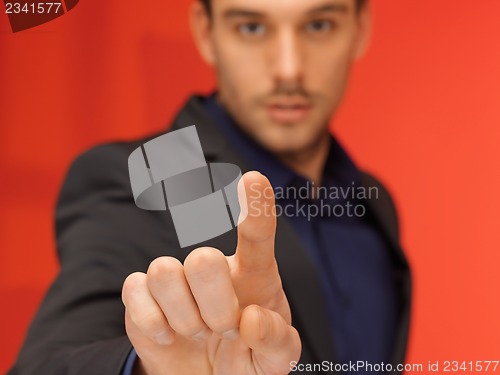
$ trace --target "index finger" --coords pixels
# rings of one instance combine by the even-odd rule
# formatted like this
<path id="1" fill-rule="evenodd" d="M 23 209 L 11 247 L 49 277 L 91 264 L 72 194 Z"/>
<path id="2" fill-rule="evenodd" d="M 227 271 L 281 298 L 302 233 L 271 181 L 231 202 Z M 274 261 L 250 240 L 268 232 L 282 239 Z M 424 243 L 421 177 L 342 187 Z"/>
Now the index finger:
<path id="1" fill-rule="evenodd" d="M 238 242 L 236 252 L 236 259 L 239 265 L 246 269 L 269 269 L 275 265 L 274 251 L 274 247 L 276 227 L 276 215 L 274 193 L 273 189 L 268 179 L 258 172 L 247 172 L 238 183 L 238 197 L 241 209 L 239 224 L 237 228 L 238 234 Z"/>

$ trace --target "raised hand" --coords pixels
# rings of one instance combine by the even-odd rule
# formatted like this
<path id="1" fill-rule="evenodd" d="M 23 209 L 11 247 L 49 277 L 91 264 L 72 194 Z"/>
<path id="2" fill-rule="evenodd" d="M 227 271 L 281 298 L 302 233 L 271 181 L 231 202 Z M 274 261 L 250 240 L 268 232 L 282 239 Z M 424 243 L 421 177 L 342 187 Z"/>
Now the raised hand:
<path id="1" fill-rule="evenodd" d="M 274 245 L 276 222 L 272 189 L 267 179 L 256 171 L 244 175 L 238 187 L 239 200 L 246 218 L 238 227 L 238 245 L 234 255 L 227 257 L 215 248 L 199 248 L 189 254 L 183 265 L 173 257 L 161 257 L 152 262 L 146 274 L 138 273 L 131 274 L 124 282 L 122 296 L 126 309 L 125 317 L 127 333 L 139 357 L 135 370 L 135 374 L 164 375 L 198 374 L 203 375 L 281 375 L 290 373 L 290 362 L 299 360 L 301 349 L 301 343 L 298 333 L 291 325 L 291 313 L 282 285 L 274 254 Z"/>

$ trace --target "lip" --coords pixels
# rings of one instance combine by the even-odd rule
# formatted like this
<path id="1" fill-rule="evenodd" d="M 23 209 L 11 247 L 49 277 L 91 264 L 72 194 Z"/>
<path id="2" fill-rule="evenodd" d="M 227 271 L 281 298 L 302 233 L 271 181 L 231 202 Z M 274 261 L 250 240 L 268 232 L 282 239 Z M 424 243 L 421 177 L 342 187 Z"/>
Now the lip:
<path id="1" fill-rule="evenodd" d="M 310 112 L 312 107 L 311 104 L 303 100 L 295 100 L 278 100 L 271 102 L 267 105 L 267 110 L 270 117 L 274 122 L 283 123 L 294 123 L 302 121 L 306 119 Z"/>

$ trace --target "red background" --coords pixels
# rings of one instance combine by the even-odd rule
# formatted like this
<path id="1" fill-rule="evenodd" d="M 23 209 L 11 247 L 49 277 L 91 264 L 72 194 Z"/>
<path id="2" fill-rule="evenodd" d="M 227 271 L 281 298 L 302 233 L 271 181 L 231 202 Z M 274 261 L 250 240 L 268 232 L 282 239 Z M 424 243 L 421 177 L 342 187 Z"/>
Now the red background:
<path id="1" fill-rule="evenodd" d="M 401 215 L 403 243 L 414 270 L 414 302 L 408 362 L 500 359 L 500 273 L 500 233 L 497 214 L 500 207 L 499 145 L 500 137 L 500 30 L 498 26 L 500 3 L 496 0 L 467 1 L 463 0 L 426 0 L 414 1 L 384 0 L 374 2 L 376 21 L 373 43 L 367 57 L 356 66 L 346 102 L 331 125 L 361 166 L 376 173 L 392 191 Z M 36 307 L 57 271 L 53 230 L 53 209 L 59 189 L 70 162 L 77 154 L 100 142 L 131 138 L 162 129 L 191 91 L 207 91 L 214 86 L 211 71 L 202 64 L 191 42 L 187 21 L 188 1 L 84 0 L 69 13 L 49 23 L 30 30 L 12 34 L 2 5 L 0 17 L 0 252 L 0 373 L 11 366 Z"/>

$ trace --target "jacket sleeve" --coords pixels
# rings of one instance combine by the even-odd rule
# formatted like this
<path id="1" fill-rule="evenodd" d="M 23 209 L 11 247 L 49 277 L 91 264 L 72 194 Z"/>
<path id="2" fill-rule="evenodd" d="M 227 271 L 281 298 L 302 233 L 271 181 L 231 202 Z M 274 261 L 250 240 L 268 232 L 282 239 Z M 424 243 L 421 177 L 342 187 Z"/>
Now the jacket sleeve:
<path id="1" fill-rule="evenodd" d="M 129 274 L 138 271 L 145 272 L 150 262 L 159 255 L 170 255 L 179 257 L 179 247 L 171 222 L 165 212 L 142 211 L 135 206 L 129 183 L 127 160 L 130 152 L 128 144 L 112 144 L 98 147 L 80 156 L 71 167 L 60 194 L 56 210 L 56 236 L 60 270 L 29 329 L 25 342 L 10 375 L 48 374 L 52 375 L 79 374 L 119 375 L 132 347 L 125 333 L 124 320 L 124 309 L 121 299 L 122 283 Z"/>

